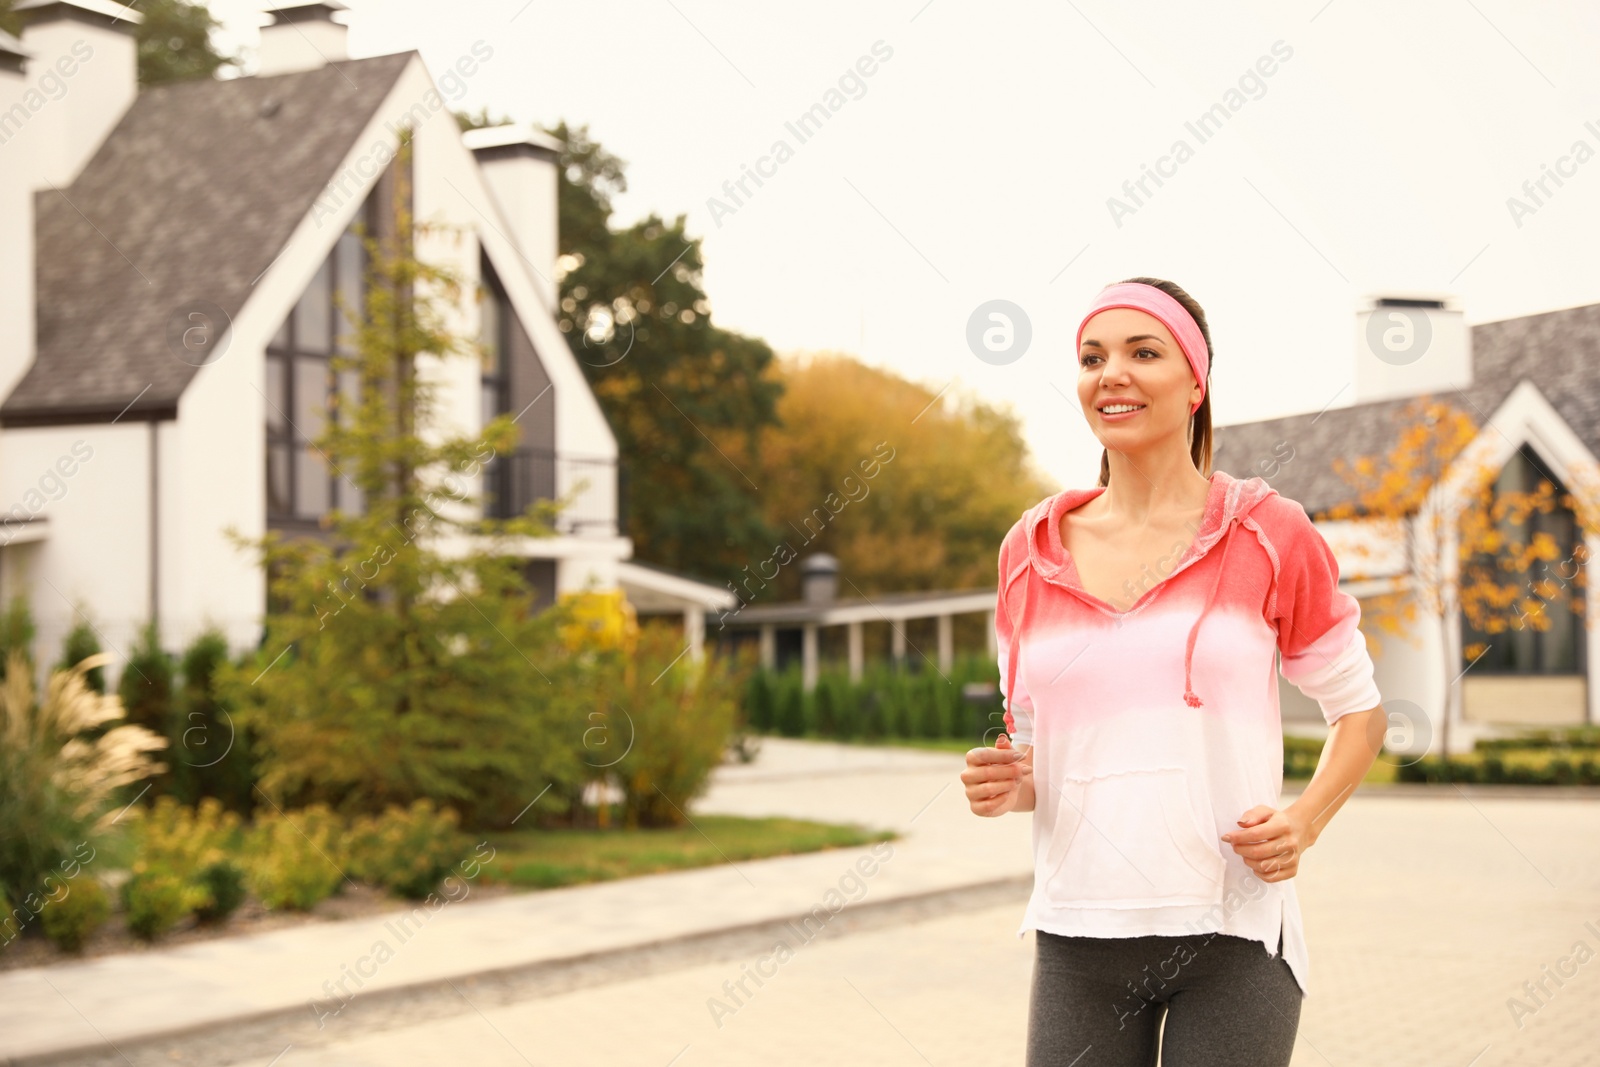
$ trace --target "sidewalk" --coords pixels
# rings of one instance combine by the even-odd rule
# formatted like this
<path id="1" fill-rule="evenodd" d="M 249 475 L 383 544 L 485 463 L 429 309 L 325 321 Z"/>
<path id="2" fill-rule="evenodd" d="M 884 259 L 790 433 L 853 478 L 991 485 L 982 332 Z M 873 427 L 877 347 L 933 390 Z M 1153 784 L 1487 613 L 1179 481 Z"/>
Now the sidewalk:
<path id="1" fill-rule="evenodd" d="M 863 905 L 1030 877 L 1029 820 L 972 816 L 957 777 L 964 761 L 956 754 L 767 739 L 755 764 L 723 766 L 693 811 L 808 817 L 892 829 L 907 835 L 867 878 L 852 872 L 871 847 L 842 849 L 474 901 L 469 897 L 433 910 L 400 906 L 383 915 L 0 974 L 0 1002 L 6 1005 L 7 1024 L 0 1030 L 0 1062 L 52 1053 L 111 1051 L 108 1046 L 266 1016 L 303 1012 L 308 1019 L 339 1007 L 336 986 L 362 996 L 656 943 L 809 914 L 831 892 L 856 893 L 851 877 L 864 881 Z"/>
<path id="2" fill-rule="evenodd" d="M 391 914 L 0 975 L 7 1024 L 0 1028 L 0 1063 L 39 1057 L 121 1066 L 177 1062 L 266 1064 L 295 1044 L 280 1065 L 455 1063 L 464 1048 L 482 1065 L 536 1062 L 669 1062 L 692 1041 L 694 1063 L 703 1067 L 762 1060 L 781 1067 L 882 1054 L 875 1062 L 922 1062 L 907 1044 L 976 1062 L 1015 1062 L 1025 1021 L 1033 941 L 1013 938 L 1031 882 L 1030 819 L 972 817 L 959 784 L 960 754 L 767 739 L 755 764 L 723 766 L 691 812 L 810 817 L 894 829 L 906 835 L 868 877 L 852 873 L 869 846 L 447 905 L 399 937 Z M 1302 1020 L 1295 1064 L 1388 1067 L 1443 1063 L 1550 1065 L 1585 1062 L 1593 1043 L 1594 977 L 1586 968 L 1531 1019 L 1514 1018 L 1507 1006 L 1600 931 L 1600 843 L 1590 791 L 1410 786 L 1360 789 L 1310 856 L 1299 887 L 1311 946 L 1313 994 Z M 855 898 L 736 1023 L 719 1029 L 705 1004 L 782 936 L 775 924 L 809 914 L 831 891 Z M 313 998 L 328 1012 L 339 1006 L 323 985 L 342 981 L 360 996 L 319 1030 Z M 983 1045 L 997 1018 L 1005 1028 L 1004 1052 Z"/>

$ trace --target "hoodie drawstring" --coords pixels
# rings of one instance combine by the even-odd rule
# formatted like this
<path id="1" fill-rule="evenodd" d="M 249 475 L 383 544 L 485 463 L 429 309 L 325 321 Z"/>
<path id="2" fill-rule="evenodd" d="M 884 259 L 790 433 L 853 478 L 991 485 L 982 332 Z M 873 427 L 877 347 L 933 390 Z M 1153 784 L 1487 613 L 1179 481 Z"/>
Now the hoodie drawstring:
<path id="1" fill-rule="evenodd" d="M 1015 689 L 1015 680 L 1020 652 L 1018 637 L 1023 631 L 1029 605 L 1028 594 L 1033 568 L 1031 562 L 1026 565 L 1023 580 L 1022 601 L 1017 623 L 1013 624 L 1008 652 L 1008 673 L 1005 700 L 1004 721 L 1008 735 L 1015 733 L 1016 729 L 1014 718 L 1011 710 Z"/>
<path id="2" fill-rule="evenodd" d="M 1232 541 L 1230 520 L 1229 527 L 1225 532 L 1224 546 L 1212 587 L 1202 610 L 1192 626 L 1187 639 L 1185 659 L 1185 687 L 1184 700 L 1190 707 L 1201 707 L 1203 702 L 1192 690 L 1191 677 L 1192 655 L 1200 625 L 1215 600 L 1224 572 L 1227 551 Z"/>
<path id="3" fill-rule="evenodd" d="M 1192 658 L 1200 626 L 1216 599 L 1225 570 L 1227 552 L 1232 542 L 1232 527 L 1237 516 L 1230 516 L 1225 522 L 1223 534 L 1224 544 L 1212 585 L 1204 605 L 1188 633 L 1185 654 L 1185 703 L 1191 707 L 1201 707 L 1204 703 L 1192 689 Z M 1015 724 L 1011 709 L 1020 654 L 1019 636 L 1024 632 L 1030 603 L 1028 594 L 1034 568 L 1031 562 L 1024 566 L 1022 600 L 1016 623 L 1012 627 L 1007 668 L 1004 717 L 1007 733 L 1015 732 Z"/>

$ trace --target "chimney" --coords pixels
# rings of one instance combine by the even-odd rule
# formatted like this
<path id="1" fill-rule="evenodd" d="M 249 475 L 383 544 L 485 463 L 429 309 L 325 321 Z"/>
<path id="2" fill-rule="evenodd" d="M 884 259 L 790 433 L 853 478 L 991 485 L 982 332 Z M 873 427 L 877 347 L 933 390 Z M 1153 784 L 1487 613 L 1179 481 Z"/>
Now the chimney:
<path id="1" fill-rule="evenodd" d="M 535 286 L 547 309 L 555 311 L 559 291 L 555 280 L 559 232 L 557 203 L 561 142 L 523 123 L 466 131 L 462 142 L 472 151 L 509 228 L 509 235 L 525 262 L 533 267 Z"/>
<path id="2" fill-rule="evenodd" d="M 6 396 L 31 362 L 34 348 L 33 192 L 25 153 L 29 145 L 17 137 L 33 118 L 26 99 L 28 51 L 18 39 L 0 31 L 0 400 Z"/>
<path id="3" fill-rule="evenodd" d="M 23 20 L 22 42 L 29 54 L 30 83 L 22 105 L 27 111 L 25 138 L 34 188 L 69 187 L 131 105 L 137 94 L 137 62 L 135 34 L 142 15 L 112 0 L 21 0 L 12 11 Z M 17 109 L 12 107 L 11 116 L 21 118 Z"/>
<path id="4" fill-rule="evenodd" d="M 320 68 L 327 63 L 348 59 L 347 26 L 333 19 L 334 13 L 349 10 L 338 0 L 285 0 L 265 10 L 274 20 L 260 30 L 257 76 L 269 76 Z"/>
<path id="5" fill-rule="evenodd" d="M 837 558 L 828 553 L 814 553 L 806 557 L 801 563 L 802 585 L 802 600 L 811 603 L 826 603 L 837 598 L 839 566 Z"/>
<path id="6" fill-rule="evenodd" d="M 1358 302 L 1356 328 L 1355 402 L 1359 403 L 1448 391 L 1473 384 L 1470 333 L 1458 304 L 1451 294 L 1412 291 L 1369 294 Z"/>

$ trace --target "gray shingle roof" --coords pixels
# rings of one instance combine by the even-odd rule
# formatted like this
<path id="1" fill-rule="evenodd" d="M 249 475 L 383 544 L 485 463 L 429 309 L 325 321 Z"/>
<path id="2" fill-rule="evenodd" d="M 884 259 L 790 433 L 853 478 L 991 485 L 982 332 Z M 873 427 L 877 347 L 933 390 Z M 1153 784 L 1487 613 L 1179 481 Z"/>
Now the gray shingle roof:
<path id="1" fill-rule="evenodd" d="M 169 416 L 198 367 L 181 359 L 168 340 L 168 318 L 193 301 L 205 301 L 236 317 L 257 278 L 277 258 L 415 52 L 328 64 L 320 69 L 263 78 L 199 81 L 145 89 L 74 183 L 65 190 L 43 190 L 36 195 L 37 348 L 35 361 L 0 408 L 0 422 L 13 426 L 42 421 L 104 421 L 138 398 L 127 418 Z"/>
<path id="2" fill-rule="evenodd" d="M 1600 455 L 1600 303 L 1471 326 L 1473 385 L 1461 390 L 1442 390 L 1436 397 L 1462 409 L 1480 427 L 1524 377 L 1535 384 L 1589 449 Z M 1402 427 L 1397 419 L 1410 400 L 1398 398 L 1280 418 L 1216 428 L 1213 466 L 1241 478 L 1258 473 L 1283 495 L 1298 501 L 1312 514 L 1351 499 L 1351 490 L 1332 467 L 1333 458 L 1382 454 L 1395 444 Z"/>

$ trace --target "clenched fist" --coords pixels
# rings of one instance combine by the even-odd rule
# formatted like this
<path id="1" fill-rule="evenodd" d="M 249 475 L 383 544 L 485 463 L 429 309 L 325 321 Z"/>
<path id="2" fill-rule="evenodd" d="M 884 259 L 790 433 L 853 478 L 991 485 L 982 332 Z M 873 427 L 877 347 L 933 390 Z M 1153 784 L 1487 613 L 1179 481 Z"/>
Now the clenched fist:
<path id="1" fill-rule="evenodd" d="M 1031 747 L 1020 760 L 1008 736 L 1002 733 L 993 747 L 976 747 L 966 753 L 966 768 L 960 776 L 972 811 L 979 816 L 994 817 L 1016 810 L 1032 810 L 1033 791 L 1032 786 L 1033 755 Z"/>

